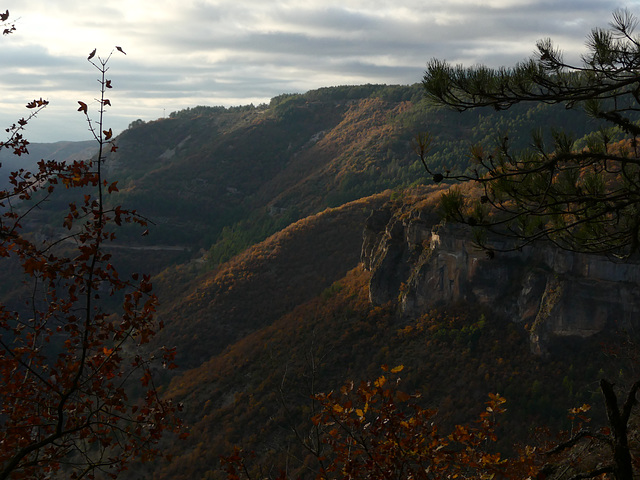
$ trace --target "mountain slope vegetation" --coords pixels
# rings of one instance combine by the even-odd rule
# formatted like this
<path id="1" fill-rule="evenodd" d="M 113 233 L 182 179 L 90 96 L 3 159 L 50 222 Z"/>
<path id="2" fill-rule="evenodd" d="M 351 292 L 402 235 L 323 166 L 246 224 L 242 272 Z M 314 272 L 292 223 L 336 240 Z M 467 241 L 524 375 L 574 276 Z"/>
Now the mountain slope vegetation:
<path id="1" fill-rule="evenodd" d="M 372 209 L 379 208 L 389 197 L 389 192 L 350 203 L 336 209 L 328 209 L 318 214 L 302 219 L 216 268 L 200 275 L 186 283 L 174 281 L 180 277 L 189 279 L 188 266 L 168 270 L 155 277 L 159 295 L 166 300 L 159 313 L 165 320 L 166 328 L 157 336 L 157 341 L 178 346 L 178 364 L 184 368 L 195 367 L 220 352 L 230 344 L 269 324 L 292 309 L 319 294 L 359 264 L 364 223 Z M 178 291 L 173 291 L 176 283 L 180 286 Z"/>
<path id="2" fill-rule="evenodd" d="M 516 147 L 527 147 L 530 131 L 542 125 L 569 126 L 580 139 L 600 126 L 558 106 L 515 107 L 507 112 L 481 111 L 459 114 L 429 106 L 422 98 L 421 86 L 364 85 L 328 88 L 273 98 L 269 105 L 237 107 L 194 107 L 151 122 L 136 121 L 116 139 L 119 148 L 106 159 L 109 180 L 118 182 L 112 201 L 134 208 L 151 221 L 148 234 L 125 229 L 112 248 L 120 270 L 150 271 L 161 302 L 158 313 L 166 328 L 153 341 L 178 348 L 177 369 L 158 371 L 165 395 L 183 403 L 191 434 L 188 441 L 166 446 L 174 456 L 172 464 L 139 466 L 134 473 L 154 478 L 222 478 L 218 458 L 237 444 L 256 452 L 258 463 L 284 464 L 287 451 L 299 459 L 290 464 L 301 474 L 314 467 L 292 435 L 292 427 L 308 431 L 312 393 L 336 389 L 345 381 L 376 377 L 382 364 L 406 366 L 403 375 L 407 390 L 421 390 L 426 405 L 439 407 L 441 420 L 447 425 L 474 417 L 489 392 L 497 392 L 508 398 L 510 414 L 505 421 L 506 443 L 533 435 L 530 425 L 563 425 L 566 409 L 585 402 L 598 403 L 597 385 L 593 383 L 600 369 L 609 373 L 611 367 L 599 353 L 607 334 L 574 342 L 560 355 L 544 360 L 531 354 L 524 329 L 484 308 L 464 303 L 450 305 L 409 318 L 399 315 L 395 299 L 383 306 L 371 306 L 368 289 L 370 274 L 360 264 L 363 230 L 370 213 L 382 207 L 410 214 L 416 205 L 430 204 L 429 218 L 437 218 L 436 198 L 442 188 L 420 186 L 432 182 L 411 145 L 416 134 L 429 132 L 433 139 L 429 160 L 438 169 L 470 169 L 469 146 L 507 134 Z M 34 217 L 46 235 L 60 235 L 61 226 L 46 224 L 52 211 L 69 204 L 71 192 L 46 204 Z M 11 279 L 4 278 L 10 294 L 17 298 Z"/>
<path id="3" fill-rule="evenodd" d="M 185 419 L 191 426 L 191 436 L 185 443 L 171 446 L 174 457 L 170 465 L 159 466 L 154 478 L 225 478 L 218 464 L 218 456 L 231 452 L 234 444 L 256 453 L 256 465 L 288 466 L 303 476 L 312 474 L 315 460 L 306 453 L 296 432 L 312 432 L 313 393 L 337 389 L 346 380 L 376 379 L 381 365 L 404 365 L 403 389 L 421 392 L 425 406 L 439 408 L 438 421 L 444 426 L 472 419 L 488 394 L 496 391 L 508 399 L 508 411 L 501 430 L 505 445 L 532 439 L 537 433 L 535 426 L 568 427 L 566 412 L 576 405 L 599 402 L 596 379 L 599 368 L 610 373 L 616 369 L 598 352 L 602 343 L 611 341 L 606 334 L 583 340 L 572 339 L 557 348 L 562 354 L 543 359 L 531 353 L 525 329 L 488 309 L 465 303 L 444 306 L 415 317 L 398 316 L 395 302 L 376 307 L 370 303 L 368 292 L 369 273 L 358 264 L 324 288 L 281 309 L 276 296 L 288 295 L 285 283 L 297 284 L 300 280 L 293 269 L 289 282 L 265 283 L 264 268 L 260 264 L 258 251 L 271 251 L 268 270 L 276 271 L 280 263 L 291 266 L 292 249 L 300 248 L 307 269 L 320 268 L 328 258 L 310 252 L 322 249 L 325 238 L 310 233 L 328 212 L 305 224 L 297 224 L 285 230 L 287 246 L 272 248 L 282 233 L 256 246 L 220 268 L 227 278 L 238 275 L 232 289 L 237 298 L 249 299 L 250 307 L 235 303 L 239 318 L 248 322 L 259 322 L 255 314 L 247 318 L 247 310 L 263 311 L 261 324 L 257 323 L 219 350 L 212 340 L 206 342 L 215 354 L 194 368 L 179 373 L 171 381 L 165 394 L 185 404 Z M 228 293 L 215 288 L 205 276 L 199 282 L 198 296 L 210 299 L 207 307 L 191 297 L 191 309 L 177 321 L 181 327 L 198 317 L 197 307 L 214 317 L 223 308 L 209 292 L 216 291 L 223 299 Z M 408 209 L 439 193 L 421 189 L 402 200 L 389 202 L 394 209 Z M 222 338 L 219 321 L 210 318 L 211 326 L 199 323 L 198 338 L 187 342 L 203 358 L 198 344 L 213 328 L 218 339 Z M 356 228 L 357 224 L 341 217 L 350 213 L 353 203 L 334 211 L 335 221 Z M 588 368 L 584 368 L 585 354 L 590 356 Z M 218 318 L 233 318 L 233 314 L 223 313 Z"/>
<path id="4" fill-rule="evenodd" d="M 498 112 L 478 112 L 462 114 L 431 107 L 423 101 L 421 86 L 394 86 L 366 85 L 357 87 L 335 87 L 273 98 L 269 105 L 237 107 L 198 107 L 172 113 L 169 117 L 152 122 L 136 122 L 118 138 L 118 150 L 106 160 L 110 176 L 119 180 L 120 195 L 114 201 L 133 206 L 156 224 L 147 238 L 128 237 L 127 242 L 181 246 L 197 257 L 199 249 L 211 250 L 209 263 L 212 267 L 301 218 L 382 191 L 430 181 L 413 149 L 413 139 L 418 134 L 429 131 L 434 139 L 430 161 L 440 167 L 466 169 L 469 164 L 469 148 L 473 143 L 509 133 L 514 144 L 524 146 L 529 140 L 529 132 L 539 125 L 570 125 L 578 138 L 597 127 L 571 111 L 544 105 L 529 109 L 517 108 L 505 114 Z"/>

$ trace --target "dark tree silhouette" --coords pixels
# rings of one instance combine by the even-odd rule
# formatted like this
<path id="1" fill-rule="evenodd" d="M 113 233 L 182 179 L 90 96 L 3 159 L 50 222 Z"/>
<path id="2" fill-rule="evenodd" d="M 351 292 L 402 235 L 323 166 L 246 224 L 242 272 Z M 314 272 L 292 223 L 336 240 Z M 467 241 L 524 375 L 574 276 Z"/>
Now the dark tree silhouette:
<path id="1" fill-rule="evenodd" d="M 117 182 L 106 181 L 102 166 L 106 152 L 116 150 L 112 129 L 105 127 L 104 116 L 111 101 L 106 95 L 113 83 L 106 76 L 111 53 L 103 59 L 94 52 L 87 59 L 99 72 L 99 97 L 92 103 L 78 102 L 98 147 L 98 155 L 91 160 L 71 162 L 40 161 L 35 171 L 18 170 L 9 176 L 9 186 L 0 190 L 0 260 L 20 272 L 13 281 L 25 280 L 19 305 L 0 302 L 0 479 L 50 478 L 58 472 L 66 478 L 92 477 L 100 472 L 115 479 L 132 458 L 150 459 L 159 453 L 157 443 L 165 432 L 179 430 L 178 406 L 160 397 L 154 385 L 152 373 L 155 362 L 171 367 L 174 351 L 165 348 L 156 358 L 142 348 L 162 325 L 154 317 L 156 301 L 148 275 L 119 276 L 104 246 L 114 239 L 118 227 L 125 223 L 146 224 L 145 219 L 132 210 L 108 205 L 106 198 L 117 191 Z M 55 238 L 44 238 L 28 228 L 34 210 L 59 193 L 60 189 L 78 193 L 60 218 Z M 26 104 L 32 113 L 7 129 L 10 138 L 0 144 L 17 155 L 27 154 L 29 142 L 22 135 L 26 124 L 48 103 L 41 99 Z M 0 16 L 0 21 L 7 21 L 8 13 Z"/>
<path id="2" fill-rule="evenodd" d="M 473 186 L 454 186 L 442 197 L 442 207 L 446 218 L 476 227 L 477 241 L 492 258 L 495 250 L 515 250 L 540 240 L 547 241 L 568 250 L 627 258 L 640 250 L 640 160 L 638 152 L 640 84 L 640 37 L 633 33 L 638 23 L 635 16 L 625 10 L 615 11 L 608 29 L 593 28 L 587 40 L 588 52 L 582 56 L 582 65 L 566 64 L 560 51 L 548 40 L 538 41 L 536 57 L 510 68 L 493 69 L 482 66 L 468 68 L 450 65 L 440 60 L 430 60 L 423 82 L 427 96 L 436 103 L 462 111 L 482 107 L 502 110 L 523 102 L 563 104 L 568 108 L 582 108 L 586 114 L 602 122 L 603 126 L 580 150 L 566 131 L 551 131 L 552 143 L 547 145 L 543 131 L 533 133 L 531 149 L 514 153 L 506 134 L 490 150 L 476 145 L 471 151 L 475 164 L 467 172 L 459 173 L 432 171 L 427 160 L 430 139 L 427 135 L 416 138 L 416 151 L 436 183 L 448 180 L 472 181 Z M 601 379 L 600 386 L 603 394 L 609 425 L 608 433 L 583 430 L 555 448 L 554 452 L 566 451 L 585 439 L 597 442 L 611 450 L 610 460 L 590 469 L 580 470 L 570 478 L 578 480 L 609 474 L 620 480 L 632 480 L 634 460 L 629 448 L 630 420 L 640 382 L 631 386 L 621 409 L 612 383 Z M 511 239 L 498 249 L 486 231 Z"/>
<path id="3" fill-rule="evenodd" d="M 465 198 L 454 188 L 445 201 L 446 216 L 497 233 L 514 241 L 505 248 L 518 248 L 538 240 L 548 240 L 560 247 L 578 251 L 628 257 L 640 248 L 640 161 L 638 154 L 640 79 L 640 38 L 633 33 L 638 20 L 627 11 L 616 11 L 609 29 L 593 29 L 587 40 L 588 52 L 582 56 L 582 65 L 568 65 L 550 40 L 538 41 L 536 56 L 511 68 L 492 69 L 484 66 L 465 68 L 437 60 L 430 60 L 423 82 L 427 96 L 434 102 L 462 111 L 483 106 L 501 110 L 523 102 L 561 103 L 568 108 L 580 108 L 603 125 L 597 133 L 591 136 L 583 148 L 577 149 L 573 138 L 565 131 L 552 131 L 547 140 L 542 130 L 533 134 L 531 149 L 514 153 L 506 133 L 492 149 L 476 145 L 471 152 L 475 165 L 463 173 L 433 171 L 428 164 L 429 138 L 424 136 L 416 141 L 417 152 L 436 182 L 450 180 L 473 180 L 482 190 L 473 199 Z M 482 235 L 478 241 L 491 250 Z"/>

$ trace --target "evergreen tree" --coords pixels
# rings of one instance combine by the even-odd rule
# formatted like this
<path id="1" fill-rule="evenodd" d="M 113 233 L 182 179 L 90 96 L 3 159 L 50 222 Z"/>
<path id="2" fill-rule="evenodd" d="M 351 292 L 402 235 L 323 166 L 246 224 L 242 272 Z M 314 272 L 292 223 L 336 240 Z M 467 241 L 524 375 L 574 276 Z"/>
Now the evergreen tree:
<path id="1" fill-rule="evenodd" d="M 509 68 L 492 69 L 485 66 L 465 67 L 434 59 L 429 62 L 423 81 L 427 96 L 437 103 L 462 111 L 480 107 L 491 107 L 501 111 L 522 102 L 562 103 L 569 109 L 580 108 L 601 124 L 597 133 L 588 137 L 583 148 L 578 148 L 575 140 L 568 131 L 534 132 L 530 149 L 514 153 L 506 132 L 497 142 L 495 148 L 473 147 L 471 154 L 477 165 L 462 173 L 430 171 L 435 181 L 452 180 L 473 180 L 482 187 L 477 196 L 463 195 L 454 188 L 445 199 L 445 214 L 449 217 L 513 239 L 504 249 L 520 248 L 536 240 L 548 240 L 564 249 L 628 257 L 640 248 L 640 160 L 638 156 L 640 81 L 640 37 L 634 33 L 638 18 L 625 10 L 615 11 L 608 29 L 593 28 L 587 40 L 588 52 L 582 56 L 581 66 L 566 63 L 560 50 L 549 39 L 538 41 L 536 56 Z M 417 151 L 429 171 L 425 158 L 429 149 L 429 137 L 420 137 L 417 142 Z M 481 234 L 477 239 L 493 255 L 493 248 Z"/>

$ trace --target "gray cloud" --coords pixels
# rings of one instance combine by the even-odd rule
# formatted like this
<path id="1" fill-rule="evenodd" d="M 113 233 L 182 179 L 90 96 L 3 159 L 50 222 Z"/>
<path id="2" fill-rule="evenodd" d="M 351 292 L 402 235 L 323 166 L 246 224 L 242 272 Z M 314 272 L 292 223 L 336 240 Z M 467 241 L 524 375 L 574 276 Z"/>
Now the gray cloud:
<path id="1" fill-rule="evenodd" d="M 420 81 L 425 63 L 433 57 L 471 64 L 480 62 L 495 66 L 512 64 L 532 54 L 536 40 L 551 36 L 567 53 L 568 58 L 578 59 L 588 32 L 594 26 L 606 27 L 612 11 L 623 6 L 640 13 L 639 1 L 584 0 L 544 1 L 508 0 L 463 1 L 459 0 L 315 0 L 180 0 L 131 1 L 113 0 L 100 5 L 80 0 L 17 0 L 7 8 L 21 16 L 18 35 L 2 38 L 3 69 L 0 73 L 0 126 L 7 125 L 24 115 L 23 104 L 32 97 L 46 96 L 57 106 L 44 113 L 30 131 L 33 141 L 86 138 L 86 127 L 78 127 L 77 100 L 95 97 L 95 73 L 84 59 L 95 45 L 105 55 L 116 41 L 129 53 L 112 60 L 113 106 L 108 118 L 117 130 L 139 117 L 149 121 L 175 110 L 199 104 L 229 105 L 265 102 L 275 95 L 334 85 L 361 83 L 414 83 Z"/>

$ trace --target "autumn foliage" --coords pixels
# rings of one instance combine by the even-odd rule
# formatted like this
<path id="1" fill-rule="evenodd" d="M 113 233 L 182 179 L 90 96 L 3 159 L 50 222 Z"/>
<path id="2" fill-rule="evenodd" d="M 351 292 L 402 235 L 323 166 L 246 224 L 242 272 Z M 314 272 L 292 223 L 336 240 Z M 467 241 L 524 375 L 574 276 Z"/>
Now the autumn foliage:
<path id="1" fill-rule="evenodd" d="M 417 401 L 419 394 L 408 395 L 399 388 L 402 365 L 391 369 L 383 365 L 384 373 L 375 380 L 363 382 L 358 386 L 349 381 L 339 391 L 314 395 L 321 412 L 313 417 L 314 431 L 305 439 L 300 439 L 317 462 L 312 475 L 318 479 L 363 479 L 421 479 L 430 480 L 442 478 L 527 478 L 535 475 L 539 468 L 541 456 L 535 448 L 525 448 L 515 456 L 503 457 L 495 447 L 497 436 L 495 432 L 498 417 L 506 411 L 504 398 L 496 394 L 490 394 L 485 409 L 473 423 L 455 426 L 448 434 L 439 429 L 437 409 L 423 408 Z M 255 475 L 242 451 L 237 449 L 233 454 L 221 460 L 229 480 L 250 479 Z M 289 472 L 283 470 L 277 475 L 278 479 L 292 478 Z M 261 471 L 257 474 L 261 479 L 266 474 Z"/>
<path id="2" fill-rule="evenodd" d="M 100 73 L 100 96 L 96 103 L 98 119 L 89 117 L 91 105 L 79 102 L 98 147 L 98 155 L 92 160 L 71 162 L 40 161 L 36 172 L 18 170 L 9 176 L 10 186 L 0 192 L 0 255 L 5 263 L 19 264 L 24 275 L 24 295 L 19 304 L 0 304 L 0 376 L 3 387 L 0 391 L 0 478 L 44 478 L 60 470 L 67 478 L 93 477 L 99 470 L 114 478 L 133 457 L 149 459 L 159 452 L 155 446 L 166 430 L 178 430 L 177 406 L 160 398 L 153 382 L 153 369 L 162 365 L 171 368 L 174 351 L 166 349 L 154 359 L 142 349 L 161 326 L 154 318 L 157 300 L 148 275 L 134 274 L 127 278 L 120 276 L 104 246 L 115 238 L 117 227 L 125 223 L 147 224 L 136 212 L 119 206 L 109 207 L 107 197 L 117 192 L 116 182 L 106 181 L 102 169 L 105 150 L 115 150 L 111 130 L 103 126 L 105 107 L 112 104 L 104 94 L 113 85 L 105 76 L 111 55 L 103 59 L 92 54 L 88 60 Z M 26 228 L 34 210 L 61 190 L 77 194 L 60 220 L 58 233 L 52 238 L 46 238 Z M 19 155 L 28 153 L 28 142 L 22 135 L 24 127 L 48 103 L 41 99 L 26 104 L 33 114 L 8 128 L 9 139 L 0 145 Z"/>

